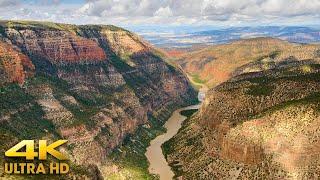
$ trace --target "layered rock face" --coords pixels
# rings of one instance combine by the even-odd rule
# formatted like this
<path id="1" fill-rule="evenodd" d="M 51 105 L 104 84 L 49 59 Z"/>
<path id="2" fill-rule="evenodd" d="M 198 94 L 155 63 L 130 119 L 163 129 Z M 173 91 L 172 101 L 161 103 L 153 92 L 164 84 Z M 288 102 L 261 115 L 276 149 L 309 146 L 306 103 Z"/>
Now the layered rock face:
<path id="1" fill-rule="evenodd" d="M 31 61 L 28 57 L 21 53 L 13 49 L 10 45 L 6 43 L 0 42 L 0 74 L 1 78 L 0 85 L 2 86 L 7 83 L 10 83 L 15 82 L 19 84 L 23 84 L 26 78 L 31 77 L 35 68 Z"/>
<path id="2" fill-rule="evenodd" d="M 49 61 L 54 64 L 65 63 L 78 63 L 84 61 L 101 61 L 106 60 L 106 56 L 102 48 L 99 47 L 98 44 L 91 40 L 79 37 L 68 32 L 63 31 L 51 30 L 34 31 L 29 29 L 23 29 L 17 30 L 13 28 L 8 28 L 6 31 L 6 35 L 9 40 L 13 43 L 20 48 L 25 50 L 28 54 L 38 56 L 38 58 L 45 59 Z"/>
<path id="3" fill-rule="evenodd" d="M 186 179 L 254 179 L 258 178 L 267 179 L 317 179 L 320 175 L 320 150 L 318 145 L 320 134 L 319 128 L 320 118 L 320 91 L 320 65 L 311 63 L 287 61 L 284 66 L 280 65 L 266 71 L 246 73 L 237 76 L 213 89 L 207 94 L 205 102 L 197 114 L 185 123 L 183 129 L 169 142 L 172 146 L 167 155 L 167 159 L 178 175 Z"/>
<path id="4" fill-rule="evenodd" d="M 31 59 L 29 68 L 35 73 L 34 77 L 26 80 L 27 82 L 23 84 L 28 75 L 21 80 L 12 80 L 7 82 L 18 81 L 23 87 L 16 87 L 12 84 L 0 87 L 7 93 L 0 96 L 7 103 L 12 88 L 20 92 L 21 96 L 11 99 L 14 108 L 23 110 L 13 113 L 12 109 L 5 106 L 1 113 L 1 118 L 6 120 L 0 122 L 7 124 L 5 134 L 16 136 L 9 129 L 15 130 L 26 127 L 23 122 L 19 127 L 12 126 L 11 121 L 14 113 L 15 120 L 19 122 L 25 119 L 19 115 L 24 114 L 26 107 L 23 103 L 39 108 L 37 113 L 33 111 L 27 111 L 31 114 L 36 113 L 35 119 L 47 124 L 51 128 L 39 129 L 40 133 L 36 133 L 27 138 L 38 139 L 44 138 L 55 139 L 62 137 L 69 141 L 66 151 L 74 164 L 84 166 L 92 164 L 102 166 L 106 163 L 108 154 L 116 147 L 120 145 L 126 136 L 133 134 L 139 126 L 144 125 L 151 126 L 150 119 L 156 119 L 158 124 L 162 124 L 168 115 L 177 107 L 192 103 L 196 98 L 196 94 L 186 79 L 180 71 L 165 62 L 155 49 L 135 35 L 125 30 L 112 26 L 79 26 L 49 23 L 25 22 L 1 22 L 1 40 L 16 50 L 23 57 Z M 18 138 L 25 138 L 26 134 L 22 133 Z M 26 94 L 30 99 L 21 98 Z M 10 78 L 15 79 L 10 73 Z"/>

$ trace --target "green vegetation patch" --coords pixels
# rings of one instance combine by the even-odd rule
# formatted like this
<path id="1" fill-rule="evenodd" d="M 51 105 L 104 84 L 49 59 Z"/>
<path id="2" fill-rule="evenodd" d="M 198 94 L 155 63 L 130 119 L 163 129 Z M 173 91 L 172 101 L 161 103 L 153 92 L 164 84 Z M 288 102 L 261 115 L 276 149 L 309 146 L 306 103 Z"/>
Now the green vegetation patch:
<path id="1" fill-rule="evenodd" d="M 173 154 L 174 154 L 179 151 L 181 147 L 185 147 L 188 146 L 188 149 L 193 149 L 189 152 L 192 152 L 192 159 L 200 159 L 201 155 L 203 155 L 204 148 L 202 142 L 203 135 L 202 137 L 202 135 L 198 133 L 190 135 L 190 125 L 194 123 L 195 119 L 191 118 L 188 118 L 183 122 L 182 127 L 174 137 L 167 141 L 161 146 L 163 154 L 167 160 L 168 155 Z M 173 161 L 169 163 L 169 165 L 174 173 L 175 174 L 174 178 L 176 178 L 186 174 L 183 170 L 181 163 L 177 161 Z"/>
<path id="2" fill-rule="evenodd" d="M 278 79 L 272 78 L 256 78 L 252 81 L 256 82 L 260 82 L 259 86 L 255 86 L 254 88 L 249 89 L 249 93 L 255 95 L 269 94 L 273 91 L 272 90 L 269 85 L 271 81 L 275 83 L 279 80 L 283 79 L 298 82 L 307 82 L 309 81 L 319 83 L 320 81 L 320 73 L 311 73 L 307 74 L 300 74 L 296 76 L 282 77 Z M 271 113 L 280 110 L 289 106 L 291 106 L 301 104 L 314 104 L 318 107 L 317 108 L 320 112 L 320 91 L 315 91 L 309 95 L 304 98 L 300 99 L 296 99 L 287 101 L 279 104 L 267 109 L 258 115 L 250 115 L 250 118 L 256 118 L 261 117 L 267 114 L 267 113 Z M 319 67 L 316 65 L 315 65 L 310 66 L 314 68 Z"/>
<path id="3" fill-rule="evenodd" d="M 261 61 L 265 59 L 265 58 L 269 58 L 274 59 L 277 57 L 281 54 L 281 51 L 279 50 L 275 50 L 277 51 L 274 51 L 269 54 L 262 56 L 257 59 L 257 61 Z"/>
<path id="4" fill-rule="evenodd" d="M 279 50 L 275 50 L 277 51 L 273 51 L 273 52 L 269 54 L 269 56 L 271 59 L 275 59 L 276 57 L 280 55 L 281 51 Z"/>
<path id="5" fill-rule="evenodd" d="M 191 74 L 193 75 L 189 75 L 191 76 L 193 81 L 196 83 L 201 84 L 205 84 L 207 81 L 206 80 L 202 80 L 198 74 Z"/>
<path id="6" fill-rule="evenodd" d="M 4 37 L 8 36 L 6 34 L 5 27 L 0 25 L 0 35 Z"/>
<path id="7" fill-rule="evenodd" d="M 34 30 L 39 29 L 56 30 L 64 30 L 64 28 L 58 24 L 57 23 L 42 21 L 7 21 L 5 24 L 6 27 L 10 28 L 14 28 L 19 30 L 22 29 L 32 29 Z"/>
<path id="8" fill-rule="evenodd" d="M 105 29 L 107 30 L 114 31 L 125 31 L 130 32 L 120 27 L 119 27 L 111 25 L 78 25 L 80 26 L 70 24 L 66 24 L 58 23 L 43 21 L 1 21 L 0 23 L 0 27 L 6 28 L 14 28 L 18 30 L 26 29 L 39 30 L 53 30 L 66 31 L 74 33 L 76 33 L 79 31 L 89 31 L 87 30 L 93 31 L 97 31 L 99 32 Z"/>
<path id="9" fill-rule="evenodd" d="M 91 31 L 95 31 L 99 32 L 103 30 L 118 31 L 125 31 L 130 32 L 122 28 L 112 25 L 80 25 L 76 27 L 78 28 L 78 29 L 82 31 L 86 31 L 90 30 Z"/>
<path id="10" fill-rule="evenodd" d="M 261 115 L 262 116 L 268 113 L 269 113 L 283 109 L 287 107 L 302 104 L 315 104 L 317 105 L 317 109 L 320 111 L 320 92 L 315 92 L 306 97 L 301 99 L 297 99 L 288 101 L 285 102 L 272 107 L 263 112 Z"/>
<path id="11" fill-rule="evenodd" d="M 113 66 L 118 70 L 121 72 L 128 72 L 126 71 L 134 70 L 134 68 L 133 68 L 124 62 L 124 60 L 123 60 L 117 56 L 116 55 L 112 55 L 110 58 L 110 61 Z"/>
<path id="12" fill-rule="evenodd" d="M 29 80 L 26 84 L 28 84 L 29 88 L 33 88 L 39 85 L 48 85 L 52 88 L 53 92 L 53 96 L 66 108 L 74 115 L 74 118 L 70 125 L 71 126 L 79 125 L 80 124 L 84 124 L 89 128 L 93 128 L 95 124 L 93 123 L 95 122 L 90 120 L 91 117 L 98 112 L 99 108 L 100 107 L 95 104 L 98 103 L 94 100 L 87 99 L 78 95 L 77 93 L 73 92 L 70 90 L 70 86 L 67 82 L 63 80 L 53 76 L 43 75 L 37 75 L 37 76 Z M 71 96 L 75 98 L 79 104 L 79 106 L 68 104 L 70 103 L 65 103 L 62 99 L 62 98 L 67 95 Z"/>
<path id="13" fill-rule="evenodd" d="M 246 93 L 253 96 L 267 96 L 272 94 L 274 88 L 275 87 L 271 85 L 257 84 L 259 85 L 254 85 L 250 86 Z"/>
<path id="14" fill-rule="evenodd" d="M 269 76 L 258 77 L 252 78 L 245 80 L 255 84 L 250 86 L 246 93 L 255 96 L 267 96 L 271 94 L 275 87 L 271 83 L 276 83 L 282 80 L 287 80 L 297 82 L 306 82 L 310 81 L 315 82 L 320 82 L 320 73 L 316 72 L 320 69 L 320 65 L 316 64 L 312 64 L 307 66 L 310 70 L 310 72 L 303 72 L 303 67 L 305 66 L 300 66 L 296 67 L 293 69 L 288 68 L 282 69 L 277 72 L 278 73 L 277 77 Z"/>
<path id="15" fill-rule="evenodd" d="M 315 56 L 315 57 L 319 58 L 320 56 L 320 49 L 318 49 L 317 51 L 316 49 Z"/>
<path id="16" fill-rule="evenodd" d="M 183 175 L 184 172 L 182 168 L 182 164 L 181 166 L 178 161 L 173 161 L 173 162 L 169 164 L 169 165 L 173 171 L 175 175 L 174 177 L 178 177 Z"/>
<path id="17" fill-rule="evenodd" d="M 146 149 L 149 145 L 151 140 L 161 134 L 165 132 L 164 128 L 159 126 L 156 128 L 148 128 L 140 126 L 135 133 L 133 137 L 130 135 L 126 137 L 122 146 L 121 146 L 112 153 L 110 157 L 121 169 L 119 173 L 111 175 L 110 177 L 107 177 L 107 179 L 117 179 L 123 176 L 129 175 L 126 178 L 134 177 L 134 179 L 144 179 L 149 180 L 154 179 L 158 179 L 158 176 L 150 174 L 148 170 L 149 163 L 145 155 Z"/>
<path id="18" fill-rule="evenodd" d="M 43 136 L 48 132 L 55 134 L 55 127 L 50 121 L 43 119 L 44 113 L 39 105 L 34 101 L 34 97 L 28 94 L 20 87 L 16 84 L 12 84 L 7 86 L 0 89 L 0 110 L 1 118 L 8 119 L 1 121 L 0 132 L 6 134 L 10 134 L 16 137 L 23 139 L 36 139 Z"/>
<path id="19" fill-rule="evenodd" d="M 184 110 L 180 112 L 180 114 L 187 117 L 188 118 L 189 118 L 195 113 L 199 110 L 196 109 L 192 109 L 188 110 Z"/>

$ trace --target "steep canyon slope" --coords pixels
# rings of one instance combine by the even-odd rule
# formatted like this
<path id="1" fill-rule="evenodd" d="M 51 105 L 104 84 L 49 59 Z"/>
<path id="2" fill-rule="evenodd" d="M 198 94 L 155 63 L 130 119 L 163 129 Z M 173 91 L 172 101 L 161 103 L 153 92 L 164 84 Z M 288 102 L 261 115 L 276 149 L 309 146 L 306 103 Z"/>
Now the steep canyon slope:
<path id="1" fill-rule="evenodd" d="M 265 57 L 256 59 L 255 61 L 247 60 L 247 64 L 237 68 L 233 67 L 233 71 L 229 73 L 232 78 L 222 83 L 209 91 L 203 104 L 198 113 L 186 121 L 178 134 L 164 145 L 165 154 L 168 161 L 178 177 L 185 179 L 318 179 L 320 175 L 320 149 L 319 145 L 320 131 L 320 69 L 318 52 L 319 47 L 315 45 L 290 45 L 285 42 L 279 41 L 278 47 L 285 44 L 292 47 Z M 243 44 L 250 44 L 258 39 L 235 42 Z M 241 64 L 248 56 L 240 56 Z M 229 48 L 220 51 L 231 51 Z M 237 64 L 237 59 L 232 59 Z M 277 41 L 271 38 L 271 42 Z M 278 48 L 274 48 L 270 53 Z M 308 51 L 309 47 L 313 50 Z"/>
<path id="2" fill-rule="evenodd" d="M 288 60 L 286 59 L 305 60 L 320 60 L 320 49 L 319 45 L 313 44 L 300 44 L 290 43 L 282 40 L 271 38 L 254 38 L 252 39 L 245 39 L 232 42 L 228 44 L 218 45 L 212 46 L 185 54 L 176 61 L 194 80 L 205 84 L 209 87 L 213 87 L 227 80 L 234 75 L 235 71 L 240 67 L 244 71 L 252 72 L 253 71 L 259 71 L 271 68 L 275 63 Z M 256 66 L 251 66 L 251 69 L 244 69 L 249 63 L 256 63 Z"/>
<path id="3" fill-rule="evenodd" d="M 72 164 L 70 176 L 95 178 L 108 177 L 110 168 L 104 168 L 109 165 L 113 167 L 112 173 L 117 173 L 117 170 L 125 167 L 117 167 L 108 156 L 130 136 L 134 137 L 139 132 L 152 136 L 152 129 L 163 124 L 167 117 L 178 107 L 193 103 L 196 98 L 196 94 L 181 71 L 167 63 L 161 53 L 145 42 L 136 35 L 126 30 L 114 26 L 96 25 L 83 25 L 79 26 L 46 22 L 0 21 L 0 71 L 1 75 L 0 90 L 0 133 L 1 155 L 8 148 L 22 139 L 68 139 L 68 146 L 63 149 L 69 155 Z"/>

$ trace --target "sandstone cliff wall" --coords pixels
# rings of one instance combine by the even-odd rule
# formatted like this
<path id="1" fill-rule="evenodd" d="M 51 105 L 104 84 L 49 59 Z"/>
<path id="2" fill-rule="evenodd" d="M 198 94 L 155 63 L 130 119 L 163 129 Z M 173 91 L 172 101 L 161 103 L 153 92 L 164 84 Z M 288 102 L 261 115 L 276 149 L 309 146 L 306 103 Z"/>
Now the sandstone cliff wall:
<path id="1" fill-rule="evenodd" d="M 182 73 L 171 65 L 167 64 L 161 55 L 147 43 L 143 41 L 136 35 L 123 29 L 112 26 L 79 26 L 49 23 L 39 23 L 1 22 L 0 40 L 9 46 L 9 55 L 15 57 L 14 61 L 9 60 L 9 68 L 4 68 L 9 78 L 8 82 L 19 82 L 22 86 L 19 90 L 34 98 L 33 104 L 39 105 L 43 114 L 39 114 L 43 121 L 52 124 L 53 129 L 44 131 L 46 138 L 53 139 L 61 137 L 70 141 L 66 150 L 74 163 L 80 165 L 94 164 L 99 166 L 106 163 L 107 156 L 113 149 L 122 144 L 123 140 L 130 134 L 134 134 L 138 127 L 142 125 L 152 126 L 150 119 L 156 119 L 158 125 L 163 124 L 167 117 L 175 108 L 192 103 L 196 98 L 196 94 Z M 4 116 L 8 125 L 7 129 L 18 129 L 10 125 L 11 118 L 6 116 L 5 111 L 13 111 L 5 107 L 0 115 Z M 19 107 L 23 105 L 19 98 L 11 100 Z M 44 134 L 28 138 L 44 138 Z M 6 102 L 9 90 L 6 95 L 1 96 Z M 29 69 L 33 77 L 27 76 Z M 22 123 L 19 128 L 25 128 Z M 18 111 L 17 116 L 23 113 Z M 22 122 L 24 118 L 18 118 Z M 0 88 L 7 88 L 5 85 Z"/>

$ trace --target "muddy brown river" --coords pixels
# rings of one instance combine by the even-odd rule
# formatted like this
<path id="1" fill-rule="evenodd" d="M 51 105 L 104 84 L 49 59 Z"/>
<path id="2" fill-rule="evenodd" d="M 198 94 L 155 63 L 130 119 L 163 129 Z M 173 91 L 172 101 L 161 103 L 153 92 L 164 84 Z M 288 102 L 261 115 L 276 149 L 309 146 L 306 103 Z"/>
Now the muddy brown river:
<path id="1" fill-rule="evenodd" d="M 173 178 L 174 174 L 167 162 L 162 152 L 161 145 L 165 142 L 172 138 L 178 131 L 181 128 L 182 122 L 187 118 L 179 113 L 184 110 L 197 109 L 199 109 L 200 105 L 201 104 L 198 105 L 194 105 L 182 108 L 175 111 L 173 113 L 169 119 L 167 121 L 164 126 L 167 130 L 167 132 L 163 134 L 158 136 L 153 140 L 150 142 L 150 146 L 148 147 L 146 152 L 145 154 L 150 164 L 149 167 L 149 172 L 153 174 L 157 174 L 160 176 L 160 180 L 170 180 Z M 200 102 L 204 99 L 205 91 L 204 92 L 202 88 L 198 94 L 198 98 Z"/>

